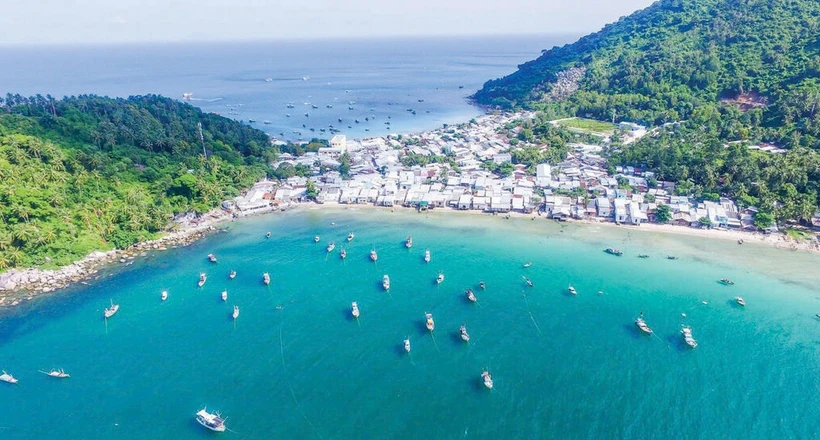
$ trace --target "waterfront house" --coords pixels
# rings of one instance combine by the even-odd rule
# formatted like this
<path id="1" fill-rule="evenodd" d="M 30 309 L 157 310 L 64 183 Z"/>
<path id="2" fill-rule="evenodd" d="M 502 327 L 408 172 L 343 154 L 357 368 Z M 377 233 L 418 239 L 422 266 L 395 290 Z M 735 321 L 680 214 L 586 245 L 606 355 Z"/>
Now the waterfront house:
<path id="1" fill-rule="evenodd" d="M 610 218 L 612 215 L 612 207 L 611 203 L 609 199 L 605 197 L 598 197 L 595 199 L 597 210 L 597 216 L 605 218 Z"/>

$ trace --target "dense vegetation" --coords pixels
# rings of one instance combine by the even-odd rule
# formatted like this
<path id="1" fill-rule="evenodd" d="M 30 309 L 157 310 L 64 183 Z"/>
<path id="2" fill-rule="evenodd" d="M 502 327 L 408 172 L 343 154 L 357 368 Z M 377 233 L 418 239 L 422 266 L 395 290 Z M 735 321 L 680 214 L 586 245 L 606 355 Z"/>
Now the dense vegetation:
<path id="1" fill-rule="evenodd" d="M 0 104 L 0 268 L 66 264 L 95 250 L 126 247 L 139 240 L 149 238 L 164 230 L 174 214 L 191 211 L 203 212 L 234 196 L 270 171 L 267 165 L 275 153 L 269 146 L 268 137 L 260 131 L 168 98 L 149 96 L 114 99 L 92 96 L 71 97 L 60 100 L 40 96 L 29 98 L 7 95 Z"/>
<path id="2" fill-rule="evenodd" d="M 820 2 L 813 0 L 662 0 L 574 43 L 544 51 L 539 58 L 519 66 L 518 71 L 504 78 L 490 81 L 474 96 L 479 103 L 495 106 L 540 109 L 550 116 L 578 116 L 604 120 L 626 120 L 657 127 L 670 122 L 686 122 L 662 130 L 659 134 L 622 148 L 613 163 L 651 166 L 664 179 L 676 180 L 703 193 L 717 193 L 740 197 L 748 195 L 780 219 L 805 219 L 817 204 L 820 129 Z M 742 143 L 770 142 L 794 151 L 784 157 L 745 152 Z M 723 147 L 733 141 L 741 142 L 740 146 Z"/>

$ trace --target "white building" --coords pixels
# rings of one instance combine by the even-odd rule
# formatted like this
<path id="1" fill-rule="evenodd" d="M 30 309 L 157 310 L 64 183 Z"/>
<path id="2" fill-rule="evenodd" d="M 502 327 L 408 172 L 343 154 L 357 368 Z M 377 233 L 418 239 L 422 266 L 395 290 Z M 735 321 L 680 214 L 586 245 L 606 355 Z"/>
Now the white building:
<path id="1" fill-rule="evenodd" d="M 548 164 L 538 164 L 536 167 L 536 177 L 540 179 L 550 179 L 551 177 L 551 166 Z"/>
<path id="2" fill-rule="evenodd" d="M 336 134 L 331 138 L 330 143 L 331 148 L 337 148 L 344 152 L 347 150 L 347 140 L 345 135 L 341 134 Z"/>
<path id="3" fill-rule="evenodd" d="M 615 223 L 622 223 L 626 222 L 628 218 L 628 214 L 626 206 L 627 204 L 627 200 L 622 198 L 617 198 L 614 200 L 615 214 Z"/>

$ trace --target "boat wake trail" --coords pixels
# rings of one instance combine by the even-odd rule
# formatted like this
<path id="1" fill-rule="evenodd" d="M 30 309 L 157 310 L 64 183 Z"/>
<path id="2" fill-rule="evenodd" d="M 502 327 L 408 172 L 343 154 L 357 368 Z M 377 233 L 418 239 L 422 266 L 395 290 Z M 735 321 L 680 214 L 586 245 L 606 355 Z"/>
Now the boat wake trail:
<path id="1" fill-rule="evenodd" d="M 312 430 L 320 440 L 323 439 L 321 435 L 316 429 L 312 422 L 309 420 L 297 399 L 293 388 L 287 375 L 288 374 L 284 374 L 285 380 L 289 388 L 294 403 L 299 410 L 302 416 Z M 283 372 L 286 373 L 287 372 L 285 363 L 284 354 L 282 334 L 282 323 L 280 318 L 279 334 L 280 350 L 281 360 L 283 368 Z"/>
<path id="2" fill-rule="evenodd" d="M 432 332 L 430 333 L 436 349 L 438 353 L 439 352 L 440 354 L 440 350 L 437 344 L 434 334 Z"/>
<path id="3" fill-rule="evenodd" d="M 540 335 L 544 335 L 543 334 L 534 317 L 530 309 L 526 293 L 522 293 L 523 298 L 524 296 L 525 302 L 529 316 L 539 334 Z"/>

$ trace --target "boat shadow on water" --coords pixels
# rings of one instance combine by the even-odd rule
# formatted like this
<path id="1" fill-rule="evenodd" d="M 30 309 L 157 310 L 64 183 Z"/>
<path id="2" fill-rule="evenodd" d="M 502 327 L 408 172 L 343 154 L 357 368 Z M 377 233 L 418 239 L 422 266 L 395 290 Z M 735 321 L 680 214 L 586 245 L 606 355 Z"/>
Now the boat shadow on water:
<path id="1" fill-rule="evenodd" d="M 629 324 L 625 323 L 626 324 L 622 324 L 622 327 L 626 333 L 636 340 L 640 340 L 644 339 L 649 340 L 651 336 L 644 333 L 639 330 L 634 323 Z"/>

